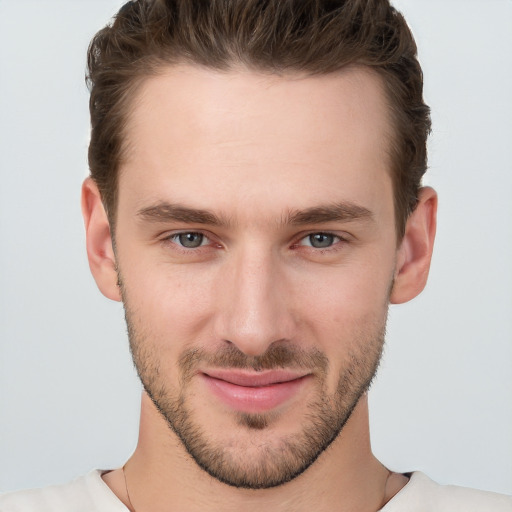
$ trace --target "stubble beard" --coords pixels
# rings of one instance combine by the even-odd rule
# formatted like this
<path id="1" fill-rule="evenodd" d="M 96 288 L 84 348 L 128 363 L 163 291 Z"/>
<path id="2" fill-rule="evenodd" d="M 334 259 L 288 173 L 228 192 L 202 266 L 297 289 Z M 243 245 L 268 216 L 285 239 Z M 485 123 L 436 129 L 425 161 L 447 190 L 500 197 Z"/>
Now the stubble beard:
<path id="1" fill-rule="evenodd" d="M 262 356 L 247 356 L 232 344 L 212 354 L 200 349 L 186 350 L 177 361 L 180 373 L 180 390 L 169 389 L 168 376 L 161 371 L 159 355 L 152 349 L 149 337 L 136 327 L 135 318 L 124 300 L 125 312 L 133 361 L 145 391 L 170 428 L 177 436 L 192 459 L 212 477 L 224 483 L 238 488 L 255 489 L 269 488 L 285 484 L 307 470 L 340 434 L 362 395 L 367 391 L 375 375 L 380 362 L 384 342 L 386 318 L 382 320 L 381 325 L 360 332 L 352 346 L 357 348 L 357 353 L 349 353 L 348 362 L 340 372 L 336 391 L 329 396 L 326 389 L 326 379 L 329 363 L 327 357 L 316 349 L 306 351 L 285 343 L 272 344 Z M 243 431 L 243 440 L 237 439 L 235 429 L 228 444 L 214 440 L 208 430 L 197 421 L 201 411 L 191 409 L 187 396 L 188 385 L 198 367 L 205 364 L 215 367 L 252 369 L 257 371 L 280 368 L 311 370 L 315 376 L 317 384 L 314 396 L 307 405 L 300 429 L 292 435 L 283 435 L 278 441 L 271 433 L 273 423 L 279 419 L 274 412 L 258 414 L 236 412 L 235 417 L 239 430 Z M 268 442 L 258 442 L 256 458 L 250 441 L 251 433 L 259 435 L 269 431 Z M 251 448 L 251 456 L 245 456 L 247 448 Z"/>

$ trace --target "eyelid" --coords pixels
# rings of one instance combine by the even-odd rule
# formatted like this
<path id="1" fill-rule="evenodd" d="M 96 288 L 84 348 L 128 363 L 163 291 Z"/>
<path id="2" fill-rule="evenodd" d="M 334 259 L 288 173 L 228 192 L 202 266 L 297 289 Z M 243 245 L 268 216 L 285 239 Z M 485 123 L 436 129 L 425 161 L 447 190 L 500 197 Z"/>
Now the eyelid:
<path id="1" fill-rule="evenodd" d="M 222 248 L 223 244 L 217 240 L 217 237 L 210 232 L 200 229 L 180 229 L 169 232 L 165 232 L 158 237 L 160 242 L 164 244 L 171 244 L 178 249 L 188 252 L 194 251 L 197 252 L 202 249 L 212 247 Z M 320 229 L 302 232 L 295 236 L 295 241 L 291 245 L 292 248 L 303 247 L 308 247 L 317 252 L 335 250 L 340 245 L 351 243 L 352 237 L 347 233 Z M 196 248 L 186 248 L 173 240 L 178 236 L 185 234 L 200 234 L 206 239 L 207 243 L 201 245 Z M 335 239 L 332 246 L 324 248 L 315 248 L 308 244 L 300 243 L 309 237 L 316 234 L 320 234 L 332 236 Z"/>
<path id="2" fill-rule="evenodd" d="M 348 233 L 328 230 L 318 230 L 314 230 L 303 232 L 296 236 L 296 240 L 290 248 L 298 250 L 303 250 L 317 254 L 333 253 L 344 248 L 348 244 L 351 242 L 352 238 Z M 325 248 L 311 246 L 311 244 L 303 243 L 302 242 L 311 236 L 317 234 L 328 235 L 334 238 L 333 244 Z"/>
<path id="3" fill-rule="evenodd" d="M 178 245 L 183 248 L 188 249 L 198 249 L 205 246 L 209 244 L 209 238 L 201 233 L 193 232 L 189 232 L 185 233 L 179 233 L 171 236 L 170 240 L 171 240 Z M 192 247 L 188 247 L 183 245 L 182 241 L 179 239 L 183 236 L 187 236 L 190 235 L 197 236 L 199 240 L 199 245 Z"/>
<path id="4" fill-rule="evenodd" d="M 338 239 L 342 241 L 346 241 L 346 242 L 350 241 L 351 237 L 348 233 L 336 231 L 337 230 L 321 229 L 314 230 L 310 230 L 303 232 L 299 233 L 295 238 L 300 241 L 313 235 L 317 235 L 319 234 L 331 236 Z"/>
<path id="5" fill-rule="evenodd" d="M 209 246 L 215 246 L 219 247 L 222 245 L 216 241 L 214 236 L 210 233 L 200 229 L 182 229 L 169 232 L 166 232 L 159 237 L 160 242 L 166 244 L 171 244 L 177 248 L 181 250 L 189 252 L 193 251 L 197 251 L 201 249 L 206 248 Z M 181 245 L 174 240 L 180 235 L 184 235 L 186 234 L 195 234 L 202 235 L 208 243 L 202 244 L 195 248 L 188 248 Z"/>
<path id="6" fill-rule="evenodd" d="M 333 238 L 333 245 L 339 241 L 343 240 L 340 236 L 333 233 L 321 231 L 322 232 L 313 232 L 303 237 L 299 240 L 299 243 L 306 240 L 310 239 L 312 236 L 319 235 L 329 236 Z"/>

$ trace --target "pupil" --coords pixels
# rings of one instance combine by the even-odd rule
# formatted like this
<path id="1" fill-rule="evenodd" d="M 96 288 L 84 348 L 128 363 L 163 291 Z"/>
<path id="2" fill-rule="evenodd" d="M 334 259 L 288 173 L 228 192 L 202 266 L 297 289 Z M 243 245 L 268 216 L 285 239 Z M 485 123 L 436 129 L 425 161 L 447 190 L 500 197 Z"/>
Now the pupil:
<path id="1" fill-rule="evenodd" d="M 179 239 L 180 243 L 183 247 L 190 248 L 194 248 L 199 247 L 202 243 L 203 239 L 203 235 L 199 233 L 185 233 L 179 235 Z"/>
<path id="2" fill-rule="evenodd" d="M 334 240 L 333 239 L 333 235 L 326 234 L 320 233 L 316 233 L 318 234 L 310 235 L 310 241 L 312 246 L 316 248 L 325 248 L 331 246 Z"/>

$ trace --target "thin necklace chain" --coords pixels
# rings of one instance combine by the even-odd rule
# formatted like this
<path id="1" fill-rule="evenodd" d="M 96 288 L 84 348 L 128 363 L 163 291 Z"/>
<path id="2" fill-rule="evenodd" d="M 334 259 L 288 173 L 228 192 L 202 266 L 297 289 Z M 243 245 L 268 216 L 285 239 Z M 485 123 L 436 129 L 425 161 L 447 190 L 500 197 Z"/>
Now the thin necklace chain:
<path id="1" fill-rule="evenodd" d="M 125 467 L 126 469 L 126 462 L 122 469 L 124 478 L 125 486 L 125 488 L 129 504 L 131 512 L 136 512 L 135 508 L 132 503 L 128 489 L 127 479 L 126 476 L 126 472 Z"/>

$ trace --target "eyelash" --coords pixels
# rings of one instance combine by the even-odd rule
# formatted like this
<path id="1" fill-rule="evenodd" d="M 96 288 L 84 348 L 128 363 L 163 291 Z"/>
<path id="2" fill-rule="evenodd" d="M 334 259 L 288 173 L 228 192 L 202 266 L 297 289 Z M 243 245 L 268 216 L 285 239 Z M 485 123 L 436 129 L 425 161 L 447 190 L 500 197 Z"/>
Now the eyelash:
<path id="1" fill-rule="evenodd" d="M 187 254 L 196 253 L 203 249 L 213 245 L 221 249 L 221 245 L 216 243 L 212 241 L 212 237 L 200 231 L 179 231 L 166 236 L 162 240 L 163 243 L 172 245 L 174 249 Z M 185 235 L 199 235 L 203 238 L 200 245 L 196 247 L 186 247 L 178 242 L 179 237 Z M 210 242 L 205 244 L 204 245 L 204 241 Z"/>
<path id="2" fill-rule="evenodd" d="M 331 253 L 339 250 L 350 241 L 338 234 L 327 231 L 314 231 L 305 234 L 301 234 L 297 242 L 292 244 L 291 248 L 295 250 L 302 247 L 312 251 L 316 254 Z M 200 231 L 179 231 L 171 234 L 162 239 L 162 243 L 172 245 L 174 249 L 186 254 L 197 253 L 202 252 L 209 247 L 214 246 L 217 248 L 222 248 L 222 245 L 213 241 L 211 236 Z M 325 248 L 319 247 L 315 247 L 310 244 L 301 243 L 304 241 L 318 235 L 334 238 L 332 244 Z M 179 237 L 184 235 L 198 235 L 202 237 L 201 244 L 196 247 L 186 247 L 179 243 Z M 204 243 L 205 241 L 210 243 Z"/>
<path id="3" fill-rule="evenodd" d="M 338 244 L 348 241 L 341 236 L 334 233 L 321 231 L 323 232 L 312 232 L 300 238 L 299 242 L 293 245 L 293 247 L 306 247 L 310 248 L 316 252 L 332 251 L 337 249 Z M 303 244 L 302 242 L 309 239 L 310 243 L 312 241 L 311 239 L 316 236 L 320 236 L 333 238 L 332 244 L 326 247 L 315 247 L 311 244 Z"/>

